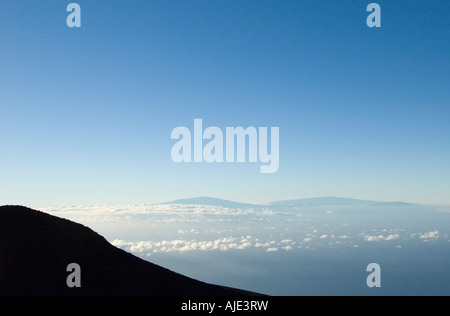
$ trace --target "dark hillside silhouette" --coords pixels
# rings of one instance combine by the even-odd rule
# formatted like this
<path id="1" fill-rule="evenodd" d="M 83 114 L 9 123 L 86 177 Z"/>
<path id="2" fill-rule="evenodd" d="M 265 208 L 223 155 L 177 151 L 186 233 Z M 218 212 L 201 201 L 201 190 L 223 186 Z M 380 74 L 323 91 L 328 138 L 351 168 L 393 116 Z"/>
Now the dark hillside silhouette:
<path id="1" fill-rule="evenodd" d="M 113 246 L 101 236 L 85 226 L 38 211 L 18 206 L 2 206 L 0 210 L 0 295 L 118 295 L 205 296 L 233 296 L 251 294 L 247 292 L 204 283 L 184 276 L 148 262 Z M 66 269 L 71 262 L 81 265 L 81 288 L 69 288 L 65 282 L 69 274 Z"/>

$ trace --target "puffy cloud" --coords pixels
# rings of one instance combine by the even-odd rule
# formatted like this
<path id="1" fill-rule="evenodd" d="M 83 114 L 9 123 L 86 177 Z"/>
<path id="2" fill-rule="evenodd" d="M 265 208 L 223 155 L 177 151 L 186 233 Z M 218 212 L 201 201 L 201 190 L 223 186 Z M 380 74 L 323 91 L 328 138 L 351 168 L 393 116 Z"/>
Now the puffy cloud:
<path id="1" fill-rule="evenodd" d="M 431 239 L 438 239 L 439 237 L 439 231 L 431 231 L 426 233 L 420 234 L 419 232 L 419 238 L 422 239 L 426 240 Z"/>
<path id="2" fill-rule="evenodd" d="M 254 246 L 257 248 L 263 247 L 265 248 L 270 247 L 272 243 L 271 242 L 267 242 L 263 243 L 257 241 Z"/>
<path id="3" fill-rule="evenodd" d="M 371 236 L 369 235 L 364 235 L 364 239 L 368 242 L 375 242 L 388 241 L 392 241 L 397 239 L 401 237 L 400 236 L 399 234 L 391 234 L 386 236 L 384 235 Z"/>

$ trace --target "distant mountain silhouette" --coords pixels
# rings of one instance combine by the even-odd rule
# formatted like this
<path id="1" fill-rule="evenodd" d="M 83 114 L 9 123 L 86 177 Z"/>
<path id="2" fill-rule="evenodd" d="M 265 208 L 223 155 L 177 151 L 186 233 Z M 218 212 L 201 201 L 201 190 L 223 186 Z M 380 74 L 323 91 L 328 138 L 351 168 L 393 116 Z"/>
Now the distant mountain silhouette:
<path id="1" fill-rule="evenodd" d="M 2 206 L 0 210 L 0 295 L 103 295 L 196 296 L 233 296 L 255 294 L 247 292 L 204 283 L 184 276 L 148 262 L 113 246 L 101 236 L 85 226 L 38 211 L 18 206 Z M 70 263 L 78 263 L 81 268 L 81 288 L 69 288 L 65 282 L 70 273 L 65 270 Z"/>
<path id="2" fill-rule="evenodd" d="M 162 204 L 187 204 L 206 205 L 219 206 L 231 208 L 248 208 L 261 207 L 261 205 L 243 203 L 232 201 L 217 198 L 209 197 L 197 197 L 195 198 L 182 199 L 169 202 Z"/>
<path id="3" fill-rule="evenodd" d="M 301 207 L 324 206 L 344 206 L 367 205 L 404 206 L 413 205 L 405 202 L 385 202 L 337 197 L 324 197 L 300 199 L 277 201 L 263 205 L 243 203 L 210 197 L 198 197 L 194 198 L 182 199 L 169 202 L 162 204 L 180 204 L 191 205 L 189 204 L 206 205 L 219 206 L 233 208 L 260 208 L 274 206 L 280 206 L 287 207 L 294 206 Z"/>

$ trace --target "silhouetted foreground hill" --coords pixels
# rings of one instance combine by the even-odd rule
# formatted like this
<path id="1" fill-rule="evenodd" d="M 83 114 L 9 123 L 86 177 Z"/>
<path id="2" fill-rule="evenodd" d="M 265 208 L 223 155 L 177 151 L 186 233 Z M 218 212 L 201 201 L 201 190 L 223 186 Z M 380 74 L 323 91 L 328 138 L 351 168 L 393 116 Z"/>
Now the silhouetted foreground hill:
<path id="1" fill-rule="evenodd" d="M 143 260 L 113 246 L 101 236 L 85 226 L 41 212 L 18 206 L 2 206 L 0 210 L 0 295 L 98 295 L 203 296 L 233 296 L 251 294 L 246 292 L 204 283 L 178 274 Z M 81 288 L 68 288 L 66 281 L 70 273 L 65 270 L 70 263 L 78 263 L 81 268 Z"/>

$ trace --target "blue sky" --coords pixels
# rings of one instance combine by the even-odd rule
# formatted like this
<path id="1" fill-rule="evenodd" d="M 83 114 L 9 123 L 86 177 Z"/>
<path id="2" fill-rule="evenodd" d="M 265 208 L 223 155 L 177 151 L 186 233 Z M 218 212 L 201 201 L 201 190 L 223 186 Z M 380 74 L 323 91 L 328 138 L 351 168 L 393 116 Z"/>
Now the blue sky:
<path id="1" fill-rule="evenodd" d="M 447 1 L 378 1 L 382 10 L 382 28 L 370 29 L 366 24 L 368 1 L 355 0 L 305 1 L 78 1 L 82 10 L 82 29 L 69 29 L 66 25 L 68 1 L 26 1 L 1 0 L 0 5 L 0 176 L 0 204 L 23 204 L 34 207 L 81 204 L 126 203 L 150 203 L 206 195 L 247 202 L 258 202 L 318 196 L 342 196 L 355 198 L 450 204 L 449 184 L 450 174 L 450 29 L 449 25 L 450 5 Z M 205 126 L 280 126 L 280 170 L 274 174 L 259 174 L 259 164 L 175 164 L 171 159 L 171 130 L 178 126 L 193 127 L 193 118 L 202 118 Z"/>

